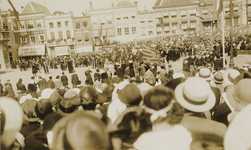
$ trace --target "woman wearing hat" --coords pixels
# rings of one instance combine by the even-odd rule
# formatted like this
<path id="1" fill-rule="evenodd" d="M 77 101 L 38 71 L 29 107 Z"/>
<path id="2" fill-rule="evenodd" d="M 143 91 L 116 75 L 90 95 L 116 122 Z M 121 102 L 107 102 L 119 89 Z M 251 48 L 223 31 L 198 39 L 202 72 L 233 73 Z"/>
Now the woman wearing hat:
<path id="1" fill-rule="evenodd" d="M 174 95 L 171 89 L 164 87 L 156 87 L 148 91 L 148 92 L 144 97 L 144 108 L 147 113 L 151 115 L 150 119 L 152 124 L 152 132 L 143 133 L 137 140 L 133 145 L 136 149 L 143 150 L 147 149 L 148 150 L 156 150 L 154 149 L 162 150 L 166 149 L 179 150 L 185 150 L 190 149 L 190 144 L 192 140 L 191 134 L 187 129 L 182 126 L 178 125 L 173 126 L 169 123 L 172 121 L 173 111 L 173 103 Z"/>

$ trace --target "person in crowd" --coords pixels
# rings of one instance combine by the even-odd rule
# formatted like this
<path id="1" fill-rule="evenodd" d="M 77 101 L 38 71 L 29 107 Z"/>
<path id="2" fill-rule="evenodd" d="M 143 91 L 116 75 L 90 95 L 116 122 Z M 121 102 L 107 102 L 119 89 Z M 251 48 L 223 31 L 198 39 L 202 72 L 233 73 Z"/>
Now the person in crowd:
<path id="1" fill-rule="evenodd" d="M 22 82 L 23 81 L 22 78 L 19 78 L 18 82 L 16 84 L 17 90 L 24 91 L 26 92 L 27 90 L 25 86 Z"/>
<path id="2" fill-rule="evenodd" d="M 203 147 L 214 149 L 223 148 L 224 135 L 225 135 L 227 128 L 223 123 L 215 122 L 217 121 L 210 120 L 210 114 L 209 110 L 213 108 L 215 104 L 216 100 L 214 93 L 211 89 L 207 81 L 203 79 L 196 77 L 191 77 L 184 82 L 179 84 L 175 89 L 175 97 L 178 102 L 185 110 L 184 116 L 180 124 L 186 128 L 191 132 L 193 140 L 191 144 L 191 149 L 203 149 Z"/>
<path id="3" fill-rule="evenodd" d="M 95 73 L 94 74 L 94 78 L 95 82 L 96 80 L 100 81 L 101 76 L 99 72 L 100 72 L 99 68 L 97 68 Z"/>
<path id="4" fill-rule="evenodd" d="M 1 82 L 1 78 L 0 81 L 0 96 L 3 96 L 4 94 L 4 88 Z"/>
<path id="5" fill-rule="evenodd" d="M 34 77 L 35 77 L 39 69 L 38 66 L 39 65 L 35 62 L 33 62 L 32 67 L 32 73 Z"/>
<path id="6" fill-rule="evenodd" d="M 150 120 L 152 124 L 152 131 L 150 132 L 143 133 L 136 141 L 133 145 L 136 149 L 141 150 L 150 149 L 148 150 L 157 149 L 161 150 L 168 149 L 178 149 L 182 150 L 183 149 L 185 150 L 190 149 L 190 145 L 192 141 L 191 133 L 184 127 L 180 125 L 177 125 L 173 126 L 169 124 L 169 122 L 172 118 L 173 106 L 174 100 L 174 94 L 171 89 L 164 87 L 155 87 L 147 92 L 147 93 L 144 97 L 144 108 L 147 113 L 151 115 Z M 182 140 L 182 145 L 181 143 Z"/>
<path id="7" fill-rule="evenodd" d="M 46 84 L 46 88 L 49 88 L 54 89 L 55 88 L 55 84 L 53 80 L 52 81 L 52 76 L 49 76 L 49 79 Z"/>
<path id="8" fill-rule="evenodd" d="M 46 79 L 41 76 L 39 76 L 38 86 L 40 90 L 41 93 L 46 87 L 47 82 Z"/>
<path id="9" fill-rule="evenodd" d="M 61 81 L 64 87 L 68 87 L 68 77 L 64 74 L 66 73 L 62 72 Z"/>
<path id="10" fill-rule="evenodd" d="M 72 72 L 71 79 L 73 89 L 74 88 L 78 87 L 77 86 L 77 84 L 79 80 L 78 73 L 77 75 L 74 69 Z"/>
<path id="11" fill-rule="evenodd" d="M 85 84 L 88 85 L 93 85 L 94 84 L 93 81 L 91 74 L 92 71 L 88 69 L 88 70 L 85 71 L 86 81 L 85 79 Z"/>
<path id="12" fill-rule="evenodd" d="M 60 76 L 58 76 L 60 75 L 56 76 L 55 87 L 58 91 L 61 87 L 63 87 L 62 81 L 60 80 Z"/>
<path id="13" fill-rule="evenodd" d="M 5 87 L 4 96 L 10 97 L 14 99 L 16 99 L 16 96 L 12 87 L 11 84 L 7 83 L 4 84 Z"/>
<path id="14" fill-rule="evenodd" d="M 22 114 L 22 110 L 20 106 L 14 99 L 6 97 L 0 97 L 0 105 L 1 113 L 0 117 L 1 123 L 1 150 L 23 149 L 24 147 L 24 138 L 19 132 L 22 126 L 22 122 L 23 118 Z"/>

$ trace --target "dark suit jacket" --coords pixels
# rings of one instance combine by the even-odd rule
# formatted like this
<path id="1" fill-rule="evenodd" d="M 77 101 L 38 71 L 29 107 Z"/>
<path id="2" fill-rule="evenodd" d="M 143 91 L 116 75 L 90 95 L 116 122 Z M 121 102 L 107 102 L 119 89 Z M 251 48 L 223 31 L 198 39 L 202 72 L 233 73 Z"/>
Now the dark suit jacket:
<path id="1" fill-rule="evenodd" d="M 27 90 L 24 84 L 19 82 L 16 83 L 17 89 L 17 90 L 26 91 L 27 91 Z"/>
<path id="2" fill-rule="evenodd" d="M 216 87 L 211 87 L 211 89 L 214 93 L 216 100 L 216 102 L 214 106 L 211 110 L 215 108 L 215 107 L 219 105 L 220 101 L 221 95 L 220 89 Z"/>
<path id="3" fill-rule="evenodd" d="M 61 80 L 63 84 L 63 86 L 67 86 L 68 84 L 68 79 L 66 75 L 62 75 L 61 78 Z"/>
<path id="4" fill-rule="evenodd" d="M 79 80 L 79 78 L 77 74 L 75 73 L 71 75 L 71 80 L 72 84 L 77 84 Z"/>
<path id="5" fill-rule="evenodd" d="M 231 111 L 227 104 L 226 103 L 225 101 L 224 103 L 221 103 L 223 104 L 217 106 L 213 109 L 211 110 L 212 112 L 212 120 L 214 120 L 218 122 L 224 123 L 227 127 L 229 125 L 228 118 L 227 120 L 228 115 L 232 112 Z"/>
<path id="6" fill-rule="evenodd" d="M 117 76 L 121 78 L 122 80 L 124 77 L 124 73 L 122 68 L 118 68 L 117 71 Z"/>
<path id="7" fill-rule="evenodd" d="M 223 63 L 221 59 L 218 59 L 214 61 L 214 70 L 218 71 L 222 69 L 223 65 Z"/>
<path id="8" fill-rule="evenodd" d="M 55 84 L 54 81 L 50 80 L 48 80 L 46 86 L 48 88 L 54 89 L 55 88 Z"/>
<path id="9" fill-rule="evenodd" d="M 100 75 L 97 71 L 95 74 L 94 72 L 94 81 L 96 78 L 99 82 L 100 80 Z"/>

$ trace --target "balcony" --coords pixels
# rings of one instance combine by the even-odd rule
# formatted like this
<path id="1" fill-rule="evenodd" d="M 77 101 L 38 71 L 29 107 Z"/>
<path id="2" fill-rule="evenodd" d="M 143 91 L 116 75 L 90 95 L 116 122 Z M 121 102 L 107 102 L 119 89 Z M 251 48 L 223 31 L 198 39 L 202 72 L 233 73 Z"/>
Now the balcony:
<path id="1" fill-rule="evenodd" d="M 9 31 L 8 27 L 0 27 L 0 33 L 5 32 L 9 32 Z"/>
<path id="2" fill-rule="evenodd" d="M 4 33 L 0 33 L 0 40 L 1 42 L 5 41 L 9 41 L 10 40 L 9 33 L 3 32 Z"/>

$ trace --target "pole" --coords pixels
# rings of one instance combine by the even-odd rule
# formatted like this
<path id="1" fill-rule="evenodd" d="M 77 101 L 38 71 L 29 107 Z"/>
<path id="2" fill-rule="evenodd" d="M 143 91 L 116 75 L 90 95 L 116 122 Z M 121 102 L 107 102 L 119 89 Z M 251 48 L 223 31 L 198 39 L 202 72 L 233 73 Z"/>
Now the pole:
<path id="1" fill-rule="evenodd" d="M 248 0 L 246 0 L 246 13 L 247 19 L 246 17 L 247 21 L 247 30 L 248 28 L 248 16 L 249 18 L 248 13 Z"/>
<path id="2" fill-rule="evenodd" d="M 223 8 L 221 16 L 221 18 L 222 22 L 221 20 L 222 26 L 222 41 L 223 55 L 223 67 L 225 67 L 225 45 L 224 32 L 224 6 Z"/>
<path id="3" fill-rule="evenodd" d="M 229 5 L 230 11 L 230 54 L 231 52 L 230 59 L 229 68 L 233 68 L 234 67 L 233 54 L 233 39 L 232 41 L 233 37 L 233 30 L 232 26 L 233 14 L 233 7 L 232 0 L 230 0 L 230 7 Z"/>

